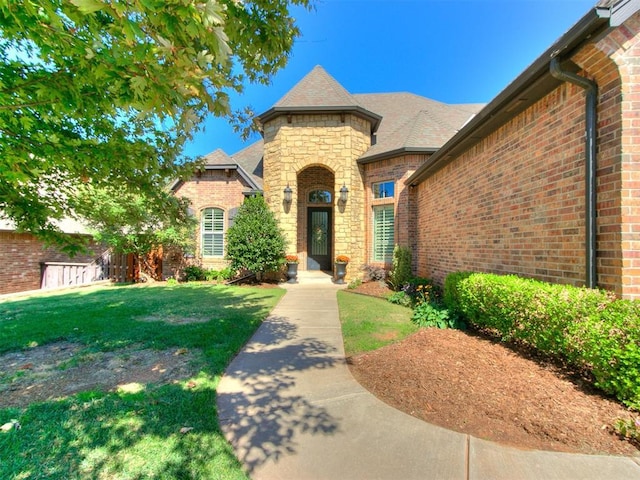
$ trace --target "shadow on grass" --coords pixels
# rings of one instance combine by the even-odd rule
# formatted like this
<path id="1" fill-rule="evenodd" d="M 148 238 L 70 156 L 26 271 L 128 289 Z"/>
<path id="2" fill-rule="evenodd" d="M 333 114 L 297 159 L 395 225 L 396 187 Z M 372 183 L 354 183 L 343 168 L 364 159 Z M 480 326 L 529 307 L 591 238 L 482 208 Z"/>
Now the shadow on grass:
<path id="1" fill-rule="evenodd" d="M 251 474 L 257 467 L 271 461 L 276 461 L 284 454 L 295 453 L 298 444 L 296 438 L 301 435 L 331 435 L 339 432 L 338 421 L 330 415 L 326 409 L 312 403 L 308 399 L 288 391 L 296 386 L 297 373 L 313 369 L 326 369 L 336 365 L 335 348 L 318 339 L 298 337 L 296 326 L 287 323 L 286 319 L 272 316 L 265 321 L 247 347 L 229 366 L 218 388 L 218 407 L 220 424 L 227 438 L 234 446 L 238 457 Z"/>
<path id="2" fill-rule="evenodd" d="M 24 299 L 0 304 L 0 352 L 20 350 L 31 344 L 41 345 L 61 340 L 73 341 L 98 350 L 116 350 L 134 344 L 163 349 L 174 348 L 203 351 L 202 360 L 195 368 L 197 375 L 169 385 L 147 385 L 138 393 L 108 392 L 83 392 L 58 400 L 33 404 L 25 409 L 8 408 L 0 409 L 0 425 L 15 417 L 22 425 L 22 429 L 0 434 L 0 478 L 45 478 L 49 479 L 102 478 L 155 478 L 220 479 L 246 478 L 232 449 L 221 434 L 217 419 L 215 386 L 224 369 L 272 308 L 282 291 L 261 289 L 232 289 L 205 285 L 195 286 L 111 289 Z M 149 317 L 179 316 L 203 318 L 203 323 L 175 325 L 160 321 L 139 321 Z"/>
<path id="3" fill-rule="evenodd" d="M 225 440 L 217 425 L 215 407 L 215 391 L 211 386 L 191 391 L 177 384 L 135 394 L 87 393 L 59 401 L 32 405 L 20 418 L 22 429 L 2 435 L 0 439 L 1 478 L 93 479 L 112 478 L 245 478 L 232 449 Z M 187 427 L 186 434 L 180 431 Z"/>

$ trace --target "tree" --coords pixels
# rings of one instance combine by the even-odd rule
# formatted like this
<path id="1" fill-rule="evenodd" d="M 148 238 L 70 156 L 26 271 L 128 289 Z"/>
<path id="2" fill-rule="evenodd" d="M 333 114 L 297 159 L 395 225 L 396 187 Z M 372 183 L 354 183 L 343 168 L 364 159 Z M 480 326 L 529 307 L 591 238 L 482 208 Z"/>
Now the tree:
<path id="1" fill-rule="evenodd" d="M 268 83 L 273 73 L 285 64 L 299 30 L 289 12 L 290 3 L 308 6 L 310 0 L 114 0 L 0 0 L 0 211 L 15 222 L 19 230 L 29 231 L 48 241 L 69 241 L 55 227 L 55 219 L 77 215 L 73 208 L 79 185 L 88 184 L 95 188 L 118 185 L 161 202 L 162 194 L 156 195 L 167 180 L 193 171 L 182 154 L 184 142 L 200 127 L 206 115 L 232 116 L 228 92 L 241 92 L 245 81 Z"/>
<path id="2" fill-rule="evenodd" d="M 82 216 L 88 219 L 89 226 L 94 229 L 94 238 L 121 253 L 135 253 L 141 258 L 159 246 L 190 252 L 195 246 L 194 235 L 197 222 L 188 210 L 189 200 L 177 197 L 167 190 L 153 193 L 155 198 L 151 199 L 142 193 L 133 193 L 122 187 L 110 187 L 97 189 L 90 186 L 82 186 L 77 196 L 79 200 L 77 210 Z M 154 201 L 158 197 L 162 198 L 161 204 Z"/>
<path id="3" fill-rule="evenodd" d="M 284 265 L 286 241 L 273 213 L 268 207 L 264 199 L 260 194 L 256 196 L 247 198 L 238 211 L 233 224 L 227 231 L 227 259 L 231 261 L 231 269 L 235 271 L 243 269 L 256 273 L 259 279 L 265 272 L 276 271 Z"/>

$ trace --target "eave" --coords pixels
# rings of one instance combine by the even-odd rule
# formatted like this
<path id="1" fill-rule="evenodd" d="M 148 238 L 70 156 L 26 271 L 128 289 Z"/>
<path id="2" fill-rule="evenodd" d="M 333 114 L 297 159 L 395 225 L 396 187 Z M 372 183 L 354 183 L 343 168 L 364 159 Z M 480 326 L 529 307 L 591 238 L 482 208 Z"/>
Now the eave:
<path id="1" fill-rule="evenodd" d="M 331 114 L 340 114 L 338 115 L 352 114 L 370 122 L 371 126 L 371 134 L 376 131 L 383 117 L 374 113 L 359 106 L 315 106 L 311 107 L 307 106 L 293 107 L 273 107 L 262 114 L 256 117 L 262 125 L 271 120 L 280 116 L 298 115 Z"/>
<path id="2" fill-rule="evenodd" d="M 548 49 L 484 108 L 463 127 L 404 183 L 411 185 L 417 185 L 442 168 L 507 122 L 559 86 L 561 82 L 550 75 L 549 68 L 550 59 L 559 55 L 566 59 L 580 46 L 590 39 L 600 34 L 609 27 L 612 8 L 597 7 L 592 9 L 565 34 Z M 568 70 L 578 70 L 571 62 L 565 62 L 563 67 Z M 638 0 L 628 0 L 620 3 L 638 3 Z"/>

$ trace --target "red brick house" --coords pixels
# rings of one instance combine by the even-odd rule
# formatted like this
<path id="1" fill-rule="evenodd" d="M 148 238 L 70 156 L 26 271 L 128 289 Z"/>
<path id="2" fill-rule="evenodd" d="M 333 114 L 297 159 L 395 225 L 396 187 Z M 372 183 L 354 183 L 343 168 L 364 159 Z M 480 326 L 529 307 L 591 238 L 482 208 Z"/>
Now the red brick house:
<path id="1" fill-rule="evenodd" d="M 206 267 L 224 266 L 225 232 L 244 196 L 261 190 L 289 240 L 289 252 L 301 256 L 300 269 L 332 270 L 332 259 L 340 253 L 351 257 L 349 275 L 356 276 L 365 264 L 389 265 L 395 243 L 412 248 L 415 273 L 442 281 L 448 272 L 463 270 L 513 273 L 553 282 L 605 287 L 626 298 L 640 298 L 640 66 L 640 2 L 634 0 L 604 1 L 597 4 L 488 105 L 449 105 L 408 93 L 351 94 L 319 66 L 315 68 L 259 118 L 264 139 L 231 156 L 219 150 L 207 156 L 205 169 L 190 180 L 173 185 L 176 193 L 190 198 L 200 223 L 196 257 Z"/>

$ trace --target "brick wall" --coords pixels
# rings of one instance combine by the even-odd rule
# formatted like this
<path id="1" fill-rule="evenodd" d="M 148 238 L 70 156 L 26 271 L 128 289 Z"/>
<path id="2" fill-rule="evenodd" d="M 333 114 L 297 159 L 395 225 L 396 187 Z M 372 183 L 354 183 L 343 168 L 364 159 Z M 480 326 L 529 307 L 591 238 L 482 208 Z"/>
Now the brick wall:
<path id="1" fill-rule="evenodd" d="M 225 232 L 229 225 L 230 217 L 233 217 L 244 200 L 243 192 L 250 188 L 235 170 L 206 170 L 199 176 L 195 176 L 189 181 L 185 182 L 178 186 L 175 192 L 177 196 L 185 197 L 191 200 L 191 208 L 195 213 L 198 220 L 198 225 L 196 233 L 196 245 L 194 261 L 206 268 L 221 269 L 227 266 L 228 262 L 223 258 L 202 257 L 200 226 L 201 212 L 206 208 L 219 208 L 225 211 Z M 175 275 L 182 260 L 180 252 L 169 252 L 163 261 L 164 269 L 163 275 L 167 277 Z"/>
<path id="2" fill-rule="evenodd" d="M 599 82 L 620 85 L 619 93 L 609 95 L 605 102 L 601 101 L 601 107 L 611 112 L 611 123 L 606 125 L 604 133 L 607 137 L 607 155 L 602 155 L 611 163 L 607 193 L 611 198 L 608 207 L 611 220 L 599 228 L 606 228 L 611 243 L 615 242 L 616 254 L 611 260 L 615 264 L 616 282 L 620 285 L 619 290 L 622 295 L 629 298 L 640 298 L 640 100 L 640 35 L 640 13 L 636 13 L 619 28 L 597 42 L 591 49 L 582 52 L 577 61 L 586 64 L 595 64 L 600 58 L 600 66 L 612 61 L 617 68 L 616 75 L 599 72 Z"/>
<path id="3" fill-rule="evenodd" d="M 91 262 L 102 252 L 96 247 L 88 254 L 78 255 L 72 258 L 54 248 L 46 248 L 43 243 L 30 234 L 7 231 L 0 231 L 0 282 L 0 294 L 4 294 L 39 289 L 41 285 L 41 262 L 63 262 L 86 263 Z"/>
<path id="4" fill-rule="evenodd" d="M 373 262 L 373 206 L 394 203 L 395 235 L 395 244 L 404 246 L 413 247 L 412 242 L 416 235 L 415 209 L 410 210 L 412 204 L 409 200 L 410 192 L 410 187 L 404 183 L 418 167 L 428 159 L 430 155 L 405 155 L 364 165 L 365 187 L 366 255 L 366 263 L 390 269 L 392 265 Z M 394 198 L 374 199 L 372 188 L 373 183 L 394 181 Z"/>
<path id="5" fill-rule="evenodd" d="M 416 188 L 415 201 L 418 212 L 416 252 L 418 273 L 441 281 L 451 271 L 468 270 L 513 273 L 553 282 L 583 285 L 585 276 L 584 135 L 585 93 L 579 87 L 565 83 L 427 179 Z M 637 81 L 637 16 L 632 19 L 635 29 L 624 28 L 582 49 L 572 60 L 584 69 L 580 74 L 593 79 L 599 86 L 597 154 L 598 208 L 597 231 L 597 265 L 599 285 L 628 298 L 640 297 L 640 209 L 640 169 L 637 157 L 640 141 L 640 90 Z"/>

